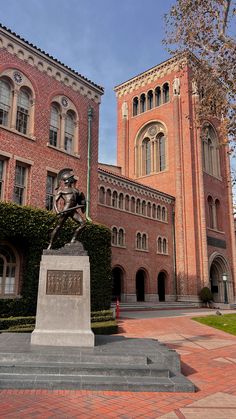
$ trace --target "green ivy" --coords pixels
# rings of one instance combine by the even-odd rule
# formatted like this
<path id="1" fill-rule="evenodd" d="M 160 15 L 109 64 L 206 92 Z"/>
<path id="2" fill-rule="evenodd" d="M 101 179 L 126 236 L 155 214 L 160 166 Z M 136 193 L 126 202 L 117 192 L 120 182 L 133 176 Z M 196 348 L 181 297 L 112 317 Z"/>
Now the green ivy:
<path id="1" fill-rule="evenodd" d="M 6 203 L 0 202 L 0 241 L 6 240 L 22 252 L 23 260 L 23 279 L 20 299 L 0 299 L 0 315 L 6 317 L 10 315 L 15 316 L 34 315 L 36 310 L 39 270 L 40 262 L 43 249 L 47 248 L 49 240 L 49 235 L 55 225 L 57 217 L 54 213 L 45 210 L 19 206 L 11 203 Z M 94 311 L 107 309 L 110 307 L 111 295 L 111 242 L 110 230 L 106 227 L 102 225 L 91 223 L 87 223 L 86 227 L 82 230 L 79 238 L 87 251 L 90 259 L 91 285 L 91 309 Z M 73 220 L 68 220 L 64 226 L 59 239 L 55 243 L 56 248 L 60 247 L 69 242 L 73 234 L 75 227 Z"/>

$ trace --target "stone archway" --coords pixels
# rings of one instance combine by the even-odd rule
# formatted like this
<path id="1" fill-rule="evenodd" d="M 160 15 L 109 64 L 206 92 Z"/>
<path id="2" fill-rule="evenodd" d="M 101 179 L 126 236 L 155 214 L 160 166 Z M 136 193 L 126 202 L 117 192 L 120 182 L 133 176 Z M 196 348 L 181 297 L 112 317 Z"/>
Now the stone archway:
<path id="1" fill-rule="evenodd" d="M 165 301 L 165 297 L 166 279 L 166 275 L 163 271 L 158 274 L 157 283 L 157 290 L 160 302 L 164 302 Z"/>
<path id="2" fill-rule="evenodd" d="M 212 292 L 213 296 L 213 302 L 224 303 L 225 299 L 225 285 L 223 281 L 223 274 L 226 274 L 228 279 L 226 284 L 227 290 L 227 294 L 229 301 L 233 301 L 233 287 L 231 273 L 227 260 L 221 254 L 214 252 L 216 253 L 212 254 L 209 260 L 209 270 L 210 288 Z"/>
<path id="3" fill-rule="evenodd" d="M 136 296 L 137 302 L 141 302 L 145 301 L 145 286 L 146 274 L 144 270 L 142 269 L 141 269 L 137 271 L 136 276 Z"/>
<path id="4" fill-rule="evenodd" d="M 112 270 L 112 301 L 116 301 L 118 299 L 120 302 L 121 300 L 121 299 L 123 287 L 124 273 L 122 268 L 120 267 L 114 267 Z"/>

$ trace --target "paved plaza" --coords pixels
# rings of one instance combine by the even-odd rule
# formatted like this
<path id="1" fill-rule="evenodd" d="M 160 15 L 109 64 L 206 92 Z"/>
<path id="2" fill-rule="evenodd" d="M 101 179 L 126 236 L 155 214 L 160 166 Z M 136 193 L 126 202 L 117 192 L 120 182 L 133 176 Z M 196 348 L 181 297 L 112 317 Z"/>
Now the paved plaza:
<path id="1" fill-rule="evenodd" d="M 149 313 L 124 313 L 120 321 L 120 334 L 128 337 L 157 338 L 178 352 L 181 356 L 183 374 L 191 380 L 197 388 L 196 393 L 155 393 L 96 391 L 79 391 L 57 390 L 53 391 L 41 390 L 0 390 L 0 418 L 77 418 L 81 419 L 104 418 L 117 418 L 124 419 L 139 418 L 150 419 L 154 418 L 171 419 L 212 419 L 236 419 L 236 337 L 193 321 L 191 317 L 196 314 L 192 312 L 178 312 L 176 318 L 174 313 L 166 312 L 166 318 L 156 312 Z"/>

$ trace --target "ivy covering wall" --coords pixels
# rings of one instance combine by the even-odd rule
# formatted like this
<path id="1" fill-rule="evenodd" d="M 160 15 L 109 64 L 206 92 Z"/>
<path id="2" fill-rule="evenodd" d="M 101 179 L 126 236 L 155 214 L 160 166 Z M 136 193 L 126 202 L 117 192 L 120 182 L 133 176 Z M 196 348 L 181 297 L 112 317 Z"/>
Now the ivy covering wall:
<path id="1" fill-rule="evenodd" d="M 49 241 L 49 235 L 56 223 L 57 216 L 51 212 L 39 209 L 28 207 L 24 207 L 13 204 L 0 202 L 0 241 L 6 241 L 13 245 L 21 254 L 23 260 L 21 274 L 22 280 L 21 286 L 20 299 L 0 299 L 0 315 L 6 316 L 25 315 L 34 315 L 36 311 L 39 271 L 40 262 L 43 249 L 47 248 Z M 89 222 L 81 232 L 80 239 L 88 253 L 90 260 L 91 284 L 91 311 L 108 309 L 110 307 L 111 295 L 111 242 L 110 231 L 107 227 Z M 55 243 L 55 248 L 60 247 L 71 240 L 76 224 L 71 220 L 67 220 L 59 238 Z"/>

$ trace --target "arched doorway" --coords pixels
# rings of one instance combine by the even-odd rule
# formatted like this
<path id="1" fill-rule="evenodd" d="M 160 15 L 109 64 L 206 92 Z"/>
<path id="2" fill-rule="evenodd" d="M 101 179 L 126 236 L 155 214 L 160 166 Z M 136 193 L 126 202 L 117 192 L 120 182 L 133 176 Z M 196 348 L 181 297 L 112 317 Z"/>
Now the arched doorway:
<path id="1" fill-rule="evenodd" d="M 144 270 L 140 269 L 136 274 L 136 294 L 137 302 L 141 302 L 145 301 L 145 280 L 146 274 Z"/>
<path id="2" fill-rule="evenodd" d="M 120 301 L 121 301 L 121 297 L 123 285 L 123 271 L 120 267 L 116 267 L 112 269 L 112 301 L 116 301 L 117 299 Z"/>
<path id="3" fill-rule="evenodd" d="M 221 255 L 215 252 L 215 253 L 211 255 L 209 262 L 210 270 L 209 269 L 210 288 L 212 292 L 213 296 L 213 302 L 225 303 L 225 292 L 227 293 L 228 300 L 232 301 L 233 297 L 233 287 L 231 275 L 229 266 L 226 259 Z M 226 274 L 227 278 L 227 283 L 225 284 L 223 280 L 223 274 Z M 225 286 L 227 288 L 225 291 Z"/>
<path id="4" fill-rule="evenodd" d="M 162 302 L 165 301 L 165 290 L 166 274 L 164 272 L 160 272 L 158 275 L 157 284 L 157 289 L 160 303 L 162 300 Z"/>

